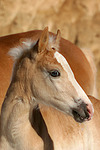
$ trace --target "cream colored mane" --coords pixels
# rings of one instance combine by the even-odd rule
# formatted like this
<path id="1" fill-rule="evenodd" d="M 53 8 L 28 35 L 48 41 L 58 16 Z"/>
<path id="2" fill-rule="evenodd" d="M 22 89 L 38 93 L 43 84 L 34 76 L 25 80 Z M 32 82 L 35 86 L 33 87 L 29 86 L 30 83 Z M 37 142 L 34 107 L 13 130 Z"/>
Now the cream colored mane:
<path id="1" fill-rule="evenodd" d="M 10 49 L 11 50 L 7 53 L 12 57 L 13 57 L 14 60 L 16 60 L 20 58 L 24 53 L 25 52 L 30 51 L 33 46 L 38 42 L 36 41 L 32 41 L 32 39 L 26 39 L 23 41 L 22 42 L 20 45 L 20 46 L 15 47 Z M 51 35 L 49 35 L 49 40 L 48 44 L 47 49 L 54 48 L 57 50 L 59 50 L 59 45 L 55 45 L 57 44 L 53 41 L 55 40 L 55 36 Z"/>

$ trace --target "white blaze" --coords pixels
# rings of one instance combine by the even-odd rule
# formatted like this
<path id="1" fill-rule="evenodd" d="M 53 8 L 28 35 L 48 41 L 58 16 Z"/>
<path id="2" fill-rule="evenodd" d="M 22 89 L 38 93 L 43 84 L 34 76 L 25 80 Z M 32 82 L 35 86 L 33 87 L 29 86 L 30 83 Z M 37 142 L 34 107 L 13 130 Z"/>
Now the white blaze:
<path id="1" fill-rule="evenodd" d="M 58 52 L 56 51 L 54 55 L 54 56 L 58 62 L 59 63 L 60 63 L 63 68 L 66 72 L 68 76 L 68 78 L 71 83 L 75 89 L 77 93 L 78 97 L 78 99 L 82 99 L 85 103 L 90 104 L 91 104 L 91 102 L 81 87 L 76 80 L 72 71 L 67 61 L 63 56 L 64 55 L 62 55 Z"/>

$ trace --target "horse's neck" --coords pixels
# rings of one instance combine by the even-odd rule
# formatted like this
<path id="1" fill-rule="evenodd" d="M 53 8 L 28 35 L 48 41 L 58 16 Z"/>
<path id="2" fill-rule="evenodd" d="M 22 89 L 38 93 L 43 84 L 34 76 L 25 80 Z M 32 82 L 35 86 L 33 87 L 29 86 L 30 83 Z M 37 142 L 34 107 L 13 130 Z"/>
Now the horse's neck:
<path id="1" fill-rule="evenodd" d="M 2 149 L 12 149 L 10 148 L 13 147 L 16 149 L 22 150 L 25 146 L 25 149 L 30 149 L 26 147 L 29 145 L 32 147 L 34 143 L 32 145 L 32 139 L 34 139 L 34 136 L 37 140 L 38 138 L 38 136 L 34 130 L 31 125 L 31 123 L 29 119 L 31 119 L 30 117 L 33 109 L 36 107 L 36 103 L 34 102 L 33 106 L 31 106 L 29 101 L 26 98 L 26 100 L 22 98 L 20 94 L 20 97 L 18 92 L 17 94 L 16 91 L 16 84 L 14 85 L 12 84 L 9 89 L 7 93 L 7 95 L 3 104 L 1 114 L 1 140 L 0 138 L 2 145 L 6 146 L 5 145 L 8 146 L 5 148 L 5 147 Z M 17 92 L 20 90 L 20 89 L 17 89 Z M 11 147 L 6 145 L 9 145 L 9 142 Z M 17 143 L 17 145 L 14 144 Z M 29 143 L 30 141 L 30 145 Z M 31 108 L 32 107 L 34 108 Z"/>

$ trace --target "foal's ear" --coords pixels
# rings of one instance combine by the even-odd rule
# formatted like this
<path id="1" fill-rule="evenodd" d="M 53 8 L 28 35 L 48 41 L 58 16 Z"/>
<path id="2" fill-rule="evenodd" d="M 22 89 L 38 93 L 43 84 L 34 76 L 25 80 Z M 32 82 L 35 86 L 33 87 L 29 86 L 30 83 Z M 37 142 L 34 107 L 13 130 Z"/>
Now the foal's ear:
<path id="1" fill-rule="evenodd" d="M 46 48 L 48 44 L 49 38 L 48 27 L 45 27 L 45 28 L 42 33 L 38 42 L 38 51 L 39 53 L 44 51 Z"/>
<path id="2" fill-rule="evenodd" d="M 59 29 L 58 28 L 55 40 L 56 44 L 59 44 L 61 37 L 61 33 Z"/>
<path id="3" fill-rule="evenodd" d="M 60 40 L 61 38 L 61 34 L 60 30 L 57 30 L 57 33 L 55 39 L 55 43 L 56 47 L 59 47 Z"/>
<path id="4" fill-rule="evenodd" d="M 57 50 L 59 50 L 59 45 L 61 38 L 61 34 L 60 30 L 57 30 L 57 33 L 54 38 L 51 42 L 50 44 L 49 42 L 49 46 L 51 43 L 51 47 Z"/>

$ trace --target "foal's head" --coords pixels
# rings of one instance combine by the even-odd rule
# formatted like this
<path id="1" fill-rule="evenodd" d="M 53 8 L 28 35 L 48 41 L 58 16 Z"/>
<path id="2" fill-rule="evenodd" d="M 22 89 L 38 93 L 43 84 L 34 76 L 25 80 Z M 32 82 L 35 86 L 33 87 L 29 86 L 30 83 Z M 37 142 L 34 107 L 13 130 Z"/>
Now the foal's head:
<path id="1" fill-rule="evenodd" d="M 15 79 L 14 75 L 18 79 L 24 82 L 24 89 L 25 87 L 30 90 L 30 97 L 31 97 L 30 101 L 34 100 L 38 102 L 39 103 L 43 103 L 47 105 L 51 106 L 61 111 L 74 117 L 75 121 L 82 122 L 86 120 L 90 120 L 93 114 L 93 108 L 91 103 L 85 93 L 75 79 L 74 75 L 67 61 L 59 52 L 59 46 L 61 35 L 59 29 L 56 36 L 50 36 L 48 32 L 48 28 L 45 28 L 40 37 L 38 41 L 34 44 L 33 44 L 28 41 L 24 42 L 22 48 L 16 48 L 10 51 L 10 55 L 13 55 L 16 59 L 16 63 L 14 71 L 13 78 Z"/>

